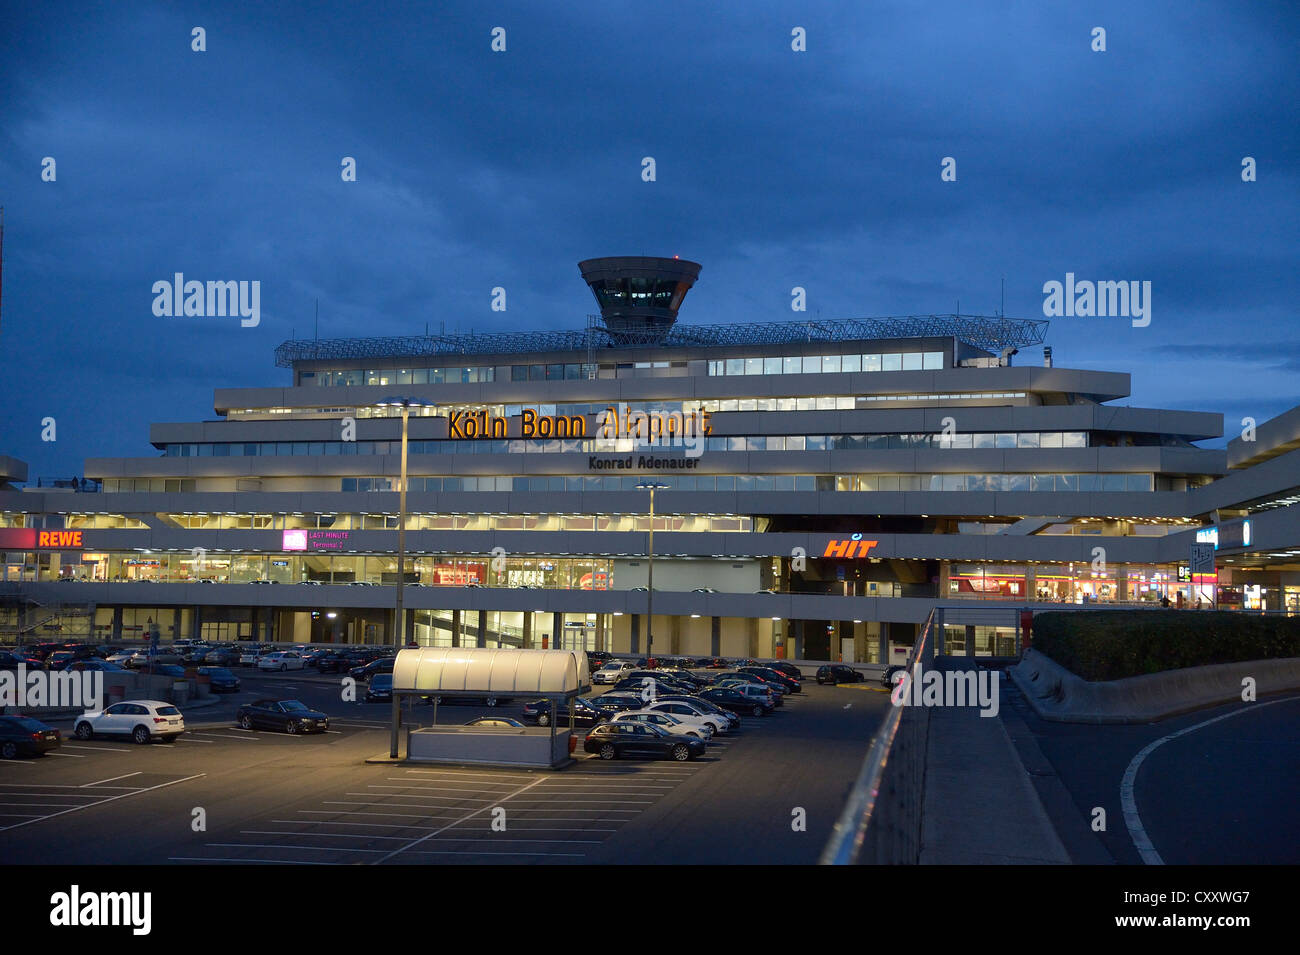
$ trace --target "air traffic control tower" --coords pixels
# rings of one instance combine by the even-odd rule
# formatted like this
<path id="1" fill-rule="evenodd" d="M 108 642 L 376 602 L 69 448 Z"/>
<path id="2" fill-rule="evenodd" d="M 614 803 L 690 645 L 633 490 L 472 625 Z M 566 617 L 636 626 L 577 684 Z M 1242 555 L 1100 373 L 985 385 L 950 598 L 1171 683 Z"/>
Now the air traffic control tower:
<path id="1" fill-rule="evenodd" d="M 612 338 L 624 344 L 657 342 L 665 338 L 675 323 L 680 306 L 702 269 L 699 263 L 674 258 L 629 256 L 591 259 L 579 263 L 580 272 L 597 299 L 604 325 Z"/>

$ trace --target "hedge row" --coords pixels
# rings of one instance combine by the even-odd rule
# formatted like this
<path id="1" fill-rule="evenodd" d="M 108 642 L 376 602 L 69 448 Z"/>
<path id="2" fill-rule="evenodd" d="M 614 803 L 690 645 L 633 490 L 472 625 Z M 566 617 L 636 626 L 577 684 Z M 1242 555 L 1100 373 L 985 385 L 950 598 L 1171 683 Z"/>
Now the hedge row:
<path id="1" fill-rule="evenodd" d="M 1239 613 L 1164 609 L 1160 610 L 1057 611 L 1034 614 L 1031 646 L 1078 676 L 1094 683 L 1174 669 L 1262 659 L 1300 657 L 1300 618 Z"/>

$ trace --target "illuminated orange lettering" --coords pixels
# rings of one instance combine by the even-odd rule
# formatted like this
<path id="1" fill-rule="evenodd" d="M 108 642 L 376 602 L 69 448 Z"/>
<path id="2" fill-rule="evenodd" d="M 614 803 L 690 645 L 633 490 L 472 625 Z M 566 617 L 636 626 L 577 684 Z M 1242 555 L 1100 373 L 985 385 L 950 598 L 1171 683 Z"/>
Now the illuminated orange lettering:
<path id="1" fill-rule="evenodd" d="M 871 540 L 829 540 L 822 556 L 826 558 L 834 558 L 845 559 L 857 557 L 866 557 L 869 551 L 877 545 L 879 541 Z"/>
<path id="2" fill-rule="evenodd" d="M 37 547 L 47 547 L 51 546 L 50 541 L 51 534 L 47 531 L 38 531 L 38 540 Z"/>
<path id="3" fill-rule="evenodd" d="M 831 540 L 827 545 L 823 557 L 828 557 L 841 558 L 845 557 L 846 551 L 849 541 Z"/>

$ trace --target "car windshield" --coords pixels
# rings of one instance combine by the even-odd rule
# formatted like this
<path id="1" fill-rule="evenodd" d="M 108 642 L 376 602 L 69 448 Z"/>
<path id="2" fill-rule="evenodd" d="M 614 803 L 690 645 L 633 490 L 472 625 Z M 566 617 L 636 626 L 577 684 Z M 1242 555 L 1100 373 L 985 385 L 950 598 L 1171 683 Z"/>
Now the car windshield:
<path id="1" fill-rule="evenodd" d="M 167 705 L 157 707 L 156 712 L 162 716 L 175 716 L 180 715 L 180 711 L 175 706 Z"/>
<path id="2" fill-rule="evenodd" d="M 282 709 L 287 712 L 292 712 L 305 711 L 308 709 L 301 701 L 292 700 L 290 701 L 283 701 L 281 704 Z"/>
<path id="3" fill-rule="evenodd" d="M 209 676 L 228 677 L 234 676 L 229 669 L 223 668 L 206 668 L 205 671 Z"/>
<path id="4" fill-rule="evenodd" d="M 371 682 L 371 686 L 389 685 L 392 683 L 393 677 L 387 674 L 381 674 L 374 677 Z"/>

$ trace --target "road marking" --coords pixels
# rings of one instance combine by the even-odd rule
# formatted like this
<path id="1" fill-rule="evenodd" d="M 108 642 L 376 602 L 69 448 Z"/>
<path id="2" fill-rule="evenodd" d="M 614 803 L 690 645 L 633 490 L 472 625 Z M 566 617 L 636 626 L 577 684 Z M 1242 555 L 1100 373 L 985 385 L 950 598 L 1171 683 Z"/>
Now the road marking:
<path id="1" fill-rule="evenodd" d="M 1156 740 L 1146 746 L 1135 756 L 1126 769 L 1120 787 L 1120 799 L 1126 825 L 1131 839 L 1145 864 L 1152 865 L 1164 865 L 1164 861 L 1155 848 L 1143 826 L 1136 804 L 1135 785 L 1137 774 L 1142 764 L 1148 756 L 1163 744 L 1196 730 L 1236 716 L 1255 711 L 1261 708 L 1282 703 L 1295 703 L 1296 697 L 1285 699 L 1258 703 L 1190 726 Z"/>
<path id="2" fill-rule="evenodd" d="M 275 844 L 218 843 L 208 843 L 207 846 L 214 847 L 239 848 L 258 848 L 287 849 L 298 851 L 323 851 L 379 853 L 384 851 L 381 849 L 369 849 L 338 847 L 299 846 Z"/>
<path id="3" fill-rule="evenodd" d="M 78 754 L 63 753 L 57 752 L 50 752 L 46 754 L 49 755 L 58 756 L 66 758 L 88 758 L 87 756 Z"/>
<path id="4" fill-rule="evenodd" d="M 131 777 L 142 774 L 139 771 L 109 778 L 93 783 L 83 784 L 80 788 L 87 788 L 100 785 L 100 784 Z M 134 788 L 132 787 L 112 787 L 115 788 Z"/>
<path id="5" fill-rule="evenodd" d="M 38 821 L 97 806 L 120 799 L 163 788 L 206 776 L 206 774 L 197 774 L 180 779 L 146 788 L 136 789 L 79 806 L 71 807 L 30 820 L 29 822 Z M 28 824 L 28 822 L 24 822 L 2 827 L 5 830 L 16 828 Z"/>
<path id="6" fill-rule="evenodd" d="M 385 862 L 404 851 L 435 837 L 457 823 L 453 823 L 426 835 L 405 846 L 397 848 L 376 862 L 380 863 Z M 545 778 L 539 778 L 518 789 L 502 798 L 502 803 L 540 784 Z M 469 813 L 456 822 L 464 821 L 474 817 L 489 807 L 484 806 Z"/>
<path id="7" fill-rule="evenodd" d="M 446 797 L 422 794 L 408 794 L 396 793 L 378 794 L 354 792 L 345 792 L 344 795 L 351 796 L 368 796 L 381 795 L 387 798 L 432 798 L 447 801 L 457 802 L 470 801 L 480 801 L 491 802 L 495 797 L 491 796 L 465 797 L 460 796 Z M 387 805 L 383 803 L 373 803 L 377 805 Z"/>
<path id="8" fill-rule="evenodd" d="M 99 746 L 81 746 L 74 744 L 63 743 L 63 748 L 76 749 L 83 749 L 98 752 L 130 752 L 131 750 L 123 748 Z"/>

